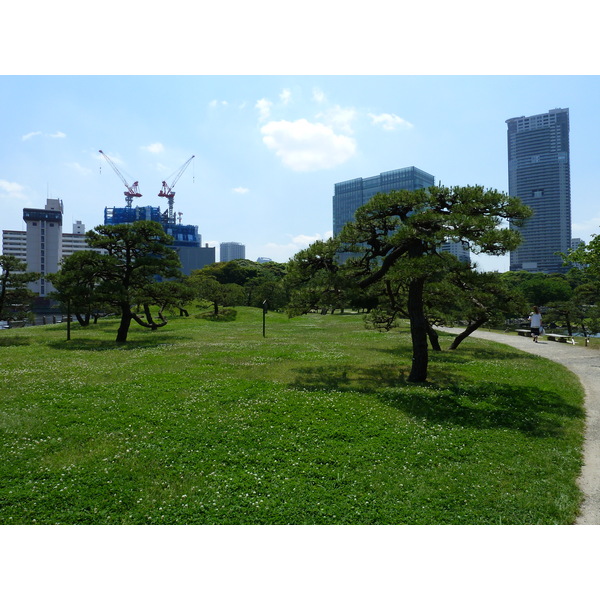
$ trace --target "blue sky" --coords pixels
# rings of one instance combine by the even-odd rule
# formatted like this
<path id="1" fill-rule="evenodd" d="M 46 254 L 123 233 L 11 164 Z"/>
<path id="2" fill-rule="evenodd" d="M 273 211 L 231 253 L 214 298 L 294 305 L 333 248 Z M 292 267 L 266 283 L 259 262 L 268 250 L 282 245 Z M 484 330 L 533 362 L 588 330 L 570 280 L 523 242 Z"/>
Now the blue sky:
<path id="1" fill-rule="evenodd" d="M 167 7 L 145 2 L 108 0 L 83 11 L 75 0 L 57 0 L 53 3 L 11 4 L 3 8 L 4 27 L 0 49 L 0 229 L 23 229 L 22 208 L 43 206 L 48 195 L 65 201 L 64 230 L 80 219 L 88 229 L 102 223 L 105 206 L 124 206 L 122 183 L 97 151 L 101 149 L 113 158 L 129 182 L 139 180 L 142 205 L 166 207 L 158 196 L 162 180 L 176 173 L 192 154 L 195 158 L 175 186 L 175 211 L 182 213 L 182 223 L 198 225 L 204 242 L 242 241 L 251 260 L 264 255 L 283 262 L 315 239 L 328 236 L 332 229 L 332 197 L 335 182 L 410 166 L 426 170 L 445 186 L 477 184 L 507 192 L 506 119 L 561 107 L 570 109 L 573 236 L 587 239 L 600 228 L 600 205 L 594 177 L 598 161 L 600 79 L 598 75 L 595 22 L 584 17 L 589 3 L 574 0 L 558 13 L 544 0 L 506 0 L 500 7 L 463 0 L 450 4 L 435 0 L 400 6 L 390 0 L 372 0 L 367 7 L 340 0 L 308 0 L 292 9 L 280 0 L 233 1 L 195 7 L 182 0 L 172 0 Z M 476 259 L 483 269 L 508 269 L 508 257 Z"/>
<path id="2" fill-rule="evenodd" d="M 0 228 L 23 229 L 22 208 L 44 206 L 46 195 L 64 200 L 64 231 L 70 231 L 74 220 L 82 220 L 88 229 L 102 223 L 105 206 L 124 206 L 124 186 L 97 150 L 101 149 L 115 160 L 128 182 L 139 181 L 142 205 L 167 207 L 157 195 L 163 179 L 169 179 L 192 155 L 196 156 L 176 185 L 175 212 L 182 212 L 182 223 L 198 225 L 204 243 L 244 242 L 248 259 L 266 256 L 282 262 L 315 239 L 331 235 L 333 183 L 413 165 L 428 172 L 445 186 L 477 184 L 507 192 L 506 118 L 536 114 L 558 107 L 570 109 L 573 236 L 589 240 L 591 234 L 600 232 L 600 205 L 596 186 L 600 131 L 600 77 L 594 76 L 42 76 L 0 76 L 0 101 L 3 118 L 0 139 Z M 483 269 L 508 269 L 508 257 L 490 259 L 477 258 Z"/>

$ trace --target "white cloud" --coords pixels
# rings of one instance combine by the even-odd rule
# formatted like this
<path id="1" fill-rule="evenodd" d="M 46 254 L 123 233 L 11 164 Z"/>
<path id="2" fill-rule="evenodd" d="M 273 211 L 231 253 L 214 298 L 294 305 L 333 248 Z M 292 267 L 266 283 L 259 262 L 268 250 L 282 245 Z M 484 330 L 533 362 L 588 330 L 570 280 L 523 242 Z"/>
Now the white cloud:
<path id="1" fill-rule="evenodd" d="M 65 163 L 66 166 L 74 170 L 83 175 L 88 175 L 92 173 L 92 170 L 86 167 L 84 167 L 78 163 L 76 162 L 72 162 L 74 163 Z"/>
<path id="2" fill-rule="evenodd" d="M 398 128 L 405 129 L 410 129 L 414 126 L 409 122 L 394 114 L 384 113 L 377 115 L 370 113 L 368 115 L 371 119 L 373 124 L 381 126 L 385 130 L 391 131 Z"/>
<path id="3" fill-rule="evenodd" d="M 280 93 L 279 97 L 283 104 L 287 105 L 291 99 L 292 94 L 290 89 L 285 89 Z"/>
<path id="4" fill-rule="evenodd" d="M 53 134 L 46 134 L 41 131 L 31 132 L 26 134 L 22 136 L 22 141 L 26 141 L 36 136 L 40 136 L 41 135 L 45 137 L 56 138 L 67 138 L 66 134 L 60 131 Z"/>
<path id="5" fill-rule="evenodd" d="M 297 235 L 292 238 L 292 243 L 296 245 L 300 246 L 304 248 L 307 247 L 314 242 L 318 240 L 325 240 L 333 236 L 333 231 L 329 231 L 324 234 L 319 234 L 309 235 L 301 234 Z"/>
<path id="6" fill-rule="evenodd" d="M 21 184 L 0 179 L 0 197 L 12 198 L 17 199 L 25 199 L 24 188 Z"/>
<path id="7" fill-rule="evenodd" d="M 271 111 L 272 106 L 272 102 L 265 98 L 262 98 L 256 102 L 255 106 L 259 111 L 259 116 L 260 120 L 265 120 L 269 118 Z"/>
<path id="8" fill-rule="evenodd" d="M 221 100 L 213 99 L 213 100 L 209 102 L 209 107 L 214 108 L 218 107 L 219 106 L 228 106 L 228 102 L 225 100 Z"/>
<path id="9" fill-rule="evenodd" d="M 147 151 L 151 153 L 156 154 L 160 153 L 164 151 L 164 147 L 162 143 L 158 142 L 156 142 L 146 146 L 142 146 L 141 149 Z"/>
<path id="10" fill-rule="evenodd" d="M 42 135 L 42 132 L 40 131 L 34 131 L 36 132 L 31 132 L 26 134 L 22 136 L 22 140 L 25 141 L 26 141 L 34 137 L 35 136 Z"/>
<path id="11" fill-rule="evenodd" d="M 331 168 L 343 163 L 352 157 L 356 151 L 356 141 L 348 136 L 335 134 L 332 128 L 320 123 L 312 123 L 303 118 L 292 122 L 284 120 L 269 122 L 261 128 L 264 144 L 282 159 L 283 164 L 295 171 L 312 171 Z"/>
<path id="12" fill-rule="evenodd" d="M 312 96 L 313 96 L 313 100 L 319 103 L 325 102 L 326 98 L 326 97 L 323 91 L 318 88 L 314 88 Z"/>
<path id="13" fill-rule="evenodd" d="M 284 262 L 288 260 L 298 252 L 304 249 L 317 240 L 327 240 L 333 236 L 333 231 L 329 231 L 324 234 L 317 233 L 312 235 L 301 234 L 293 236 L 290 235 L 291 241 L 286 244 L 279 244 L 272 242 L 265 244 L 264 248 L 267 256 L 279 262 Z"/>
<path id="14" fill-rule="evenodd" d="M 318 113 L 317 118 L 321 119 L 334 128 L 349 134 L 353 132 L 351 124 L 356 117 L 356 111 L 352 108 L 343 108 L 337 105 L 323 113 Z"/>
<path id="15" fill-rule="evenodd" d="M 249 192 L 249 189 L 244 187 L 237 187 L 232 189 L 233 192 L 239 194 L 245 194 Z"/>

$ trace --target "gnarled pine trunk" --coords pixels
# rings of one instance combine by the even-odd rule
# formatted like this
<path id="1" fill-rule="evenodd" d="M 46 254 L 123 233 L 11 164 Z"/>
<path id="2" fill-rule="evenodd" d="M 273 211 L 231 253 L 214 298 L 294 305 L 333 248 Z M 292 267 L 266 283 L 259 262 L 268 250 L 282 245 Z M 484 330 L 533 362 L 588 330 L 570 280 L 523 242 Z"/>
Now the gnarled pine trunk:
<path id="1" fill-rule="evenodd" d="M 428 324 L 424 313 L 423 298 L 423 294 L 425 278 L 416 278 L 410 282 L 408 290 L 408 311 L 410 322 L 411 334 L 413 349 L 412 365 L 408 380 L 410 382 L 425 382 L 427 378 L 428 358 L 428 347 L 427 342 Z"/>
<path id="2" fill-rule="evenodd" d="M 455 337 L 452 343 L 449 348 L 449 350 L 453 350 L 457 349 L 461 342 L 465 339 L 487 321 L 487 317 L 483 317 L 468 325 L 468 326 L 465 330 Z"/>
<path id="3" fill-rule="evenodd" d="M 442 351 L 439 341 L 439 336 L 437 332 L 431 325 L 427 320 L 427 331 L 429 339 L 430 344 L 433 351 L 440 352 Z"/>
<path id="4" fill-rule="evenodd" d="M 132 313 L 130 307 L 128 303 L 121 303 L 120 307 L 121 309 L 121 320 L 117 334 L 116 342 L 121 343 L 125 343 L 127 340 L 128 331 L 131 323 L 132 317 Z"/>

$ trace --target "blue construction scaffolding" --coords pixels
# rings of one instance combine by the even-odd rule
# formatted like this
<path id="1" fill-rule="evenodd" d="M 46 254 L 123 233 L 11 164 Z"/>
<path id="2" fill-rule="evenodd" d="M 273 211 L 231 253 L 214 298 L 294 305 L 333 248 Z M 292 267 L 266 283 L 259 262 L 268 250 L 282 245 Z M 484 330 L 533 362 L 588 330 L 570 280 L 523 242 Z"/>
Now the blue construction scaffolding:
<path id="1" fill-rule="evenodd" d="M 137 206 L 135 207 L 106 207 L 104 211 L 104 225 L 111 225 L 131 223 L 139 221 L 149 221 L 162 222 L 160 207 L 153 207 L 149 206 L 143 207 Z"/>
<path id="2" fill-rule="evenodd" d="M 160 207 L 153 207 L 149 206 L 143 207 L 137 206 L 135 207 L 106 207 L 104 213 L 104 225 L 112 225 L 130 223 L 147 220 L 160 223 L 166 233 L 174 238 L 172 247 L 178 252 L 182 265 L 182 272 L 188 275 L 194 270 L 215 262 L 215 247 L 202 247 L 201 236 L 198 232 L 198 225 L 186 225 L 174 223 L 168 216 L 168 211 L 161 212 Z"/>

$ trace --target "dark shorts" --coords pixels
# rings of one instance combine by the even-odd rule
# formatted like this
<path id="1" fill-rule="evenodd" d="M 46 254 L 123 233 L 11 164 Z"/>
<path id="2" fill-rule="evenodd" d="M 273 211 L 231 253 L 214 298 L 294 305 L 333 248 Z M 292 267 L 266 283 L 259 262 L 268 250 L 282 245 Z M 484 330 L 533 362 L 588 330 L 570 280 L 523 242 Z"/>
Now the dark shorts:
<path id="1" fill-rule="evenodd" d="M 534 335 L 539 335 L 539 328 L 537 327 L 531 327 L 531 333 Z"/>

